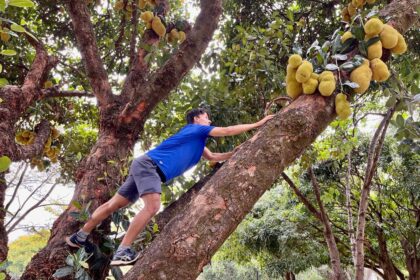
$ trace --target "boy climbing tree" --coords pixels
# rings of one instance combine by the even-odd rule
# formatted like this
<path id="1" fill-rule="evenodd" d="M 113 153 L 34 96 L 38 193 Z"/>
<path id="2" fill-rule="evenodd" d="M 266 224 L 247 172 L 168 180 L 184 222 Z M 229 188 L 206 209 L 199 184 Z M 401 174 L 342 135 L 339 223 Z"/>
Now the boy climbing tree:
<path id="1" fill-rule="evenodd" d="M 258 122 L 250 124 L 243 124 L 226 127 L 215 127 L 210 125 L 211 121 L 206 110 L 199 108 L 188 112 L 186 118 L 188 123 L 181 130 L 150 151 L 134 160 L 131 166 L 129 174 L 125 182 L 111 199 L 96 209 L 92 216 L 79 231 L 66 238 L 67 244 L 72 247 L 84 247 L 88 253 L 93 251 L 93 246 L 87 239 L 88 235 L 105 219 L 117 210 L 141 198 L 144 204 L 143 209 L 135 216 L 126 233 L 112 260 L 110 265 L 124 265 L 134 263 L 139 256 L 131 247 L 134 240 L 160 208 L 161 184 L 183 174 L 187 170 L 196 165 L 202 156 L 207 160 L 222 161 L 229 159 L 234 152 L 220 153 L 213 153 L 205 146 L 208 136 L 219 137 L 236 135 L 259 127 L 269 120 L 273 118 L 273 115 L 268 115 Z"/>

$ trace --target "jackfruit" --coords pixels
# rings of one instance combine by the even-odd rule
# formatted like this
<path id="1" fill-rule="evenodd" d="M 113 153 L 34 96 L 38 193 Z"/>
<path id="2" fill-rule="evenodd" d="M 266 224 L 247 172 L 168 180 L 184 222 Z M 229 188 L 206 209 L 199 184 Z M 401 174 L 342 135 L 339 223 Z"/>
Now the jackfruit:
<path id="1" fill-rule="evenodd" d="M 293 99 L 295 99 L 302 94 L 303 90 L 302 88 L 302 84 L 299 83 L 294 81 L 288 81 L 286 87 L 286 91 L 287 95 Z"/>
<path id="2" fill-rule="evenodd" d="M 323 80 L 319 82 L 318 90 L 320 91 L 321 95 L 326 96 L 330 96 L 334 91 L 336 87 L 336 83 L 335 80 Z"/>
<path id="3" fill-rule="evenodd" d="M 335 100 L 335 110 L 340 119 L 345 119 L 349 117 L 351 113 L 350 103 L 347 101 L 347 97 L 345 94 L 341 93 L 340 93 L 336 95 Z"/>
<path id="4" fill-rule="evenodd" d="M 381 33 L 380 34 L 380 39 L 382 43 L 383 48 L 390 49 L 394 48 L 397 45 L 398 41 L 398 31 L 396 30 L 391 26 L 387 24 L 385 24 Z"/>
<path id="5" fill-rule="evenodd" d="M 398 34 L 398 38 L 397 45 L 393 48 L 391 50 L 392 53 L 397 54 L 401 54 L 405 53 L 407 49 L 407 45 L 403 36 L 399 33 Z"/>
<path id="6" fill-rule="evenodd" d="M 364 0 L 352 0 L 351 2 L 353 7 L 359 8 L 363 6 L 364 4 Z"/>
<path id="7" fill-rule="evenodd" d="M 52 81 L 49 80 L 44 83 L 44 88 L 47 89 L 53 87 L 53 85 Z"/>
<path id="8" fill-rule="evenodd" d="M 296 76 L 297 68 L 294 68 L 289 65 L 288 64 L 287 69 L 286 81 L 296 81 L 297 83 Z"/>
<path id="9" fill-rule="evenodd" d="M 121 11 L 124 7 L 124 2 L 122 0 L 118 0 L 115 4 L 114 6 L 114 10 L 119 11 Z"/>
<path id="10" fill-rule="evenodd" d="M 184 31 L 180 31 L 178 32 L 179 36 L 179 42 L 182 43 L 186 40 L 186 33 Z"/>
<path id="11" fill-rule="evenodd" d="M 387 66 L 381 59 L 378 58 L 374 58 L 370 63 L 370 67 L 372 71 L 372 80 L 374 80 L 378 82 L 382 82 L 387 80 L 389 78 L 390 74 L 390 73 Z"/>
<path id="12" fill-rule="evenodd" d="M 0 34 L 0 38 L 3 42 L 7 42 L 9 41 L 11 37 L 9 33 L 7 32 L 1 31 Z"/>
<path id="13" fill-rule="evenodd" d="M 171 42 L 176 42 L 179 38 L 179 34 L 177 30 L 177 29 L 174 28 L 169 32 L 168 37 L 168 41 Z"/>
<path id="14" fill-rule="evenodd" d="M 144 9 L 146 7 L 147 1 L 145 0 L 139 0 L 139 3 L 138 4 L 140 9 Z"/>
<path id="15" fill-rule="evenodd" d="M 356 14 L 356 9 L 350 2 L 347 7 L 348 12 L 351 18 L 352 17 Z"/>
<path id="16" fill-rule="evenodd" d="M 368 20 L 364 26 L 364 30 L 366 34 L 371 35 L 377 35 L 381 33 L 384 27 L 384 25 L 380 19 L 376 18 L 372 18 Z"/>
<path id="17" fill-rule="evenodd" d="M 145 11 L 147 12 L 142 12 L 140 16 L 141 19 L 146 23 L 148 23 L 152 21 L 154 16 L 152 12 L 150 11 Z"/>
<path id="18" fill-rule="evenodd" d="M 341 38 L 341 43 L 343 43 L 350 38 L 353 38 L 354 37 L 352 33 L 349 31 L 348 31 L 344 33 Z"/>
<path id="19" fill-rule="evenodd" d="M 358 88 L 354 88 L 353 91 L 356 93 L 364 93 L 369 87 L 372 76 L 372 71 L 369 66 L 369 63 L 366 59 L 363 64 L 352 71 L 350 75 L 350 80 L 356 83 L 360 86 Z"/>
<path id="20" fill-rule="evenodd" d="M 347 100 L 347 96 L 346 95 L 342 93 L 338 93 L 335 98 L 335 100 L 336 104 L 338 101 L 345 101 Z"/>
<path id="21" fill-rule="evenodd" d="M 302 58 L 301 56 L 297 54 L 294 54 L 290 56 L 288 60 L 288 65 L 289 65 L 294 68 L 298 68 L 302 63 Z"/>
<path id="22" fill-rule="evenodd" d="M 311 77 L 308 81 L 302 84 L 303 89 L 303 93 L 306 94 L 312 94 L 316 91 L 318 84 L 318 80 Z"/>
<path id="23" fill-rule="evenodd" d="M 373 44 L 368 47 L 368 59 L 371 60 L 377 58 L 381 58 L 382 56 L 382 45 L 381 41 L 379 41 Z"/>
<path id="24" fill-rule="evenodd" d="M 303 61 L 301 65 L 298 68 L 296 74 L 296 79 L 299 83 L 303 83 L 307 81 L 310 77 L 313 72 L 313 67 L 311 63 L 307 61 Z"/>
<path id="25" fill-rule="evenodd" d="M 318 78 L 320 82 L 323 81 L 335 81 L 335 78 L 333 72 L 329 71 L 323 71 L 319 76 L 319 78 Z"/>
<path id="26" fill-rule="evenodd" d="M 351 18 L 347 7 L 346 7 L 341 11 L 342 21 L 349 22 L 351 21 Z"/>
<path id="27" fill-rule="evenodd" d="M 58 139 L 58 138 L 60 134 L 59 130 L 55 128 L 52 128 L 51 133 L 51 137 L 54 139 Z"/>
<path id="28" fill-rule="evenodd" d="M 316 73 L 312 73 L 311 76 L 312 79 L 317 79 L 318 81 L 319 75 Z"/>
<path id="29" fill-rule="evenodd" d="M 155 33 L 160 37 L 163 37 L 166 33 L 166 29 L 161 20 L 158 16 L 155 16 L 153 19 L 152 24 L 152 28 Z"/>

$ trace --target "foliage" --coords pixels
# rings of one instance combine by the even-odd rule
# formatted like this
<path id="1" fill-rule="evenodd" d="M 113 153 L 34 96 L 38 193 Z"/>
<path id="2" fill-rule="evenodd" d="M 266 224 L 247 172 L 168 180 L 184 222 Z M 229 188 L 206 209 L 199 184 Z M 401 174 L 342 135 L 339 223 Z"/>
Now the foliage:
<path id="1" fill-rule="evenodd" d="M 8 260 L 10 264 L 7 269 L 10 274 L 15 277 L 19 277 L 30 260 L 34 254 L 38 252 L 38 250 L 44 247 L 50 235 L 49 231 L 45 229 L 41 230 L 41 231 L 22 236 L 17 239 L 9 244 L 9 251 Z"/>

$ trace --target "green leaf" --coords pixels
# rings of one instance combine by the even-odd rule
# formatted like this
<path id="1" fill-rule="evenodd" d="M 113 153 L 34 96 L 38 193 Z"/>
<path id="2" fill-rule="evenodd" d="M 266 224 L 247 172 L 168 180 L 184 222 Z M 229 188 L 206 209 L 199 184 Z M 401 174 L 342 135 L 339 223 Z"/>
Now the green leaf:
<path id="1" fill-rule="evenodd" d="M 12 24 L 11 27 L 12 30 L 16 32 L 20 32 L 21 33 L 26 32 L 25 28 L 17 24 Z"/>
<path id="2" fill-rule="evenodd" d="M 396 119 L 396 124 L 400 127 L 404 127 L 404 118 L 400 115 L 398 115 Z"/>
<path id="3" fill-rule="evenodd" d="M 9 3 L 7 3 L 11 6 L 22 7 L 32 7 L 36 5 L 31 1 L 29 0 L 9 0 Z"/>
<path id="4" fill-rule="evenodd" d="M 333 71 L 339 69 L 337 65 L 333 64 L 327 64 L 325 67 L 326 71 L 327 70 Z"/>
<path id="5" fill-rule="evenodd" d="M 349 52 L 355 48 L 357 44 L 357 39 L 353 38 L 348 38 L 341 46 L 341 47 L 338 52 L 342 54 L 345 54 Z"/>
<path id="6" fill-rule="evenodd" d="M 6 7 L 6 3 L 5 0 L 0 0 L 0 11 L 3 12 L 4 12 Z"/>
<path id="7" fill-rule="evenodd" d="M 5 49 L 7 50 L 2 50 L 0 53 L 0 54 L 8 56 L 13 56 L 17 54 L 15 50 Z"/>
<path id="8" fill-rule="evenodd" d="M 12 162 L 10 158 L 6 156 L 2 156 L 1 158 L 0 156 L 0 172 L 5 172 L 10 166 Z"/>
<path id="9" fill-rule="evenodd" d="M 378 36 L 377 36 L 370 38 L 366 43 L 366 47 L 368 47 L 372 45 L 373 44 L 374 44 L 380 40 L 380 37 Z"/>
<path id="10" fill-rule="evenodd" d="M 79 201 L 74 200 L 74 201 L 71 202 L 71 204 L 75 207 L 80 210 L 82 209 L 82 206 Z"/>
<path id="11" fill-rule="evenodd" d="M 4 86 L 9 85 L 9 84 L 8 80 L 4 78 L 0 78 L 0 88 Z"/>
<path id="12" fill-rule="evenodd" d="M 67 266 L 57 269 L 53 275 L 53 277 L 60 278 L 62 278 L 71 275 L 73 272 L 73 268 L 69 266 Z"/>
<path id="13" fill-rule="evenodd" d="M 0 63 L 0 73 L 2 71 L 3 67 Z"/>

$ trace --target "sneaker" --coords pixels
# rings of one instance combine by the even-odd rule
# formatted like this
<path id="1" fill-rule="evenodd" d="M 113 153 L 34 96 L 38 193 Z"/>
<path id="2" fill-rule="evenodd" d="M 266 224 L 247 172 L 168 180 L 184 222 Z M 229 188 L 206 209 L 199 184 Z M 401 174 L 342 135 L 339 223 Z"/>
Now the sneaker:
<path id="1" fill-rule="evenodd" d="M 129 248 L 128 249 L 117 251 L 113 257 L 112 262 L 111 260 L 111 265 L 125 265 L 132 264 L 135 262 L 136 262 L 140 255 L 133 250 Z"/>
<path id="2" fill-rule="evenodd" d="M 73 235 L 69 236 L 66 237 L 65 240 L 68 245 L 72 247 L 79 248 L 84 248 L 86 253 L 90 254 L 94 252 L 94 245 L 90 242 L 88 240 L 84 241 L 79 240 L 76 232 Z"/>

